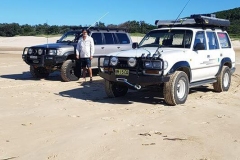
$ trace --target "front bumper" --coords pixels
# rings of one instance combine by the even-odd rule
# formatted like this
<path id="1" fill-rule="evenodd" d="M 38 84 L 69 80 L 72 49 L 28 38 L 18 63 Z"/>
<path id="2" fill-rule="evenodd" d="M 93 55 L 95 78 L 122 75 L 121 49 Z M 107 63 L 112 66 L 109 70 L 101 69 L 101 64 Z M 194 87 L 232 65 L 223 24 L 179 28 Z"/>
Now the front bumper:
<path id="1" fill-rule="evenodd" d="M 133 68 L 131 67 L 126 67 L 125 65 L 123 68 L 121 64 L 118 64 L 120 65 L 114 67 L 112 66 L 104 66 L 100 65 L 101 59 L 106 57 L 99 57 L 98 62 L 99 76 L 109 81 L 114 82 L 120 83 L 133 87 L 137 85 L 143 86 L 158 85 L 169 81 L 170 77 L 166 76 L 164 76 L 164 70 L 151 69 L 147 69 L 145 68 L 141 65 L 135 65 L 137 66 Z M 120 75 L 116 74 L 116 70 L 119 69 L 127 70 L 129 71 L 127 75 Z M 155 74 L 146 74 L 145 71 L 147 70 L 156 71 L 162 73 L 157 75 Z M 140 59 L 136 60 L 139 61 L 136 63 L 141 64 L 142 62 L 142 60 Z M 162 66 L 163 68 L 164 64 L 163 60 L 158 60 L 161 61 L 162 61 Z"/>
<path id="2" fill-rule="evenodd" d="M 66 59 L 68 57 L 64 56 L 51 55 L 41 54 L 43 55 L 33 54 L 30 55 L 26 53 L 28 52 L 24 51 L 28 48 L 24 48 L 22 56 L 23 61 L 25 61 L 28 65 L 32 65 L 40 67 L 53 66 L 57 66 L 55 65 L 63 63 Z"/>
<path id="3" fill-rule="evenodd" d="M 99 76 L 109 81 L 122 83 L 126 83 L 127 82 L 131 84 L 145 86 L 161 84 L 161 83 L 168 82 L 170 78 L 170 77 L 159 76 L 141 75 L 129 74 L 129 76 L 118 76 L 114 74 L 116 73 L 107 73 L 99 72 Z"/>

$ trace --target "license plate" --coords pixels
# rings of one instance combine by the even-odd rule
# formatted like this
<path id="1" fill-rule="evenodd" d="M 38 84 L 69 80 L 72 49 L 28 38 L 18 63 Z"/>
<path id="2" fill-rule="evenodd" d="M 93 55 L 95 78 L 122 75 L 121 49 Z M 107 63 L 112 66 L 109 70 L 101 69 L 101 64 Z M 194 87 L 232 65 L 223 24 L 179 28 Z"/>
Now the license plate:
<path id="1" fill-rule="evenodd" d="M 30 59 L 37 59 L 37 56 L 30 56 Z"/>
<path id="2" fill-rule="evenodd" d="M 115 75 L 129 76 L 129 70 L 125 69 L 115 69 Z"/>

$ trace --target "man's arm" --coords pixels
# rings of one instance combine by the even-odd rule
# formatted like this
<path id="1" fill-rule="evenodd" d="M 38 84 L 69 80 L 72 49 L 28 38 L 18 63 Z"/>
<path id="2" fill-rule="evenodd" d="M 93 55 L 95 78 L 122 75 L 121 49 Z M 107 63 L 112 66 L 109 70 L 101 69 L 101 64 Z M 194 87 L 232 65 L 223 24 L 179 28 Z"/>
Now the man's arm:
<path id="1" fill-rule="evenodd" d="M 93 38 L 91 37 L 90 51 L 90 56 L 92 59 L 95 52 L 95 48 Z"/>
<path id="2" fill-rule="evenodd" d="M 76 58 L 79 59 L 80 57 L 79 49 L 80 50 L 79 42 L 78 41 L 76 48 Z"/>

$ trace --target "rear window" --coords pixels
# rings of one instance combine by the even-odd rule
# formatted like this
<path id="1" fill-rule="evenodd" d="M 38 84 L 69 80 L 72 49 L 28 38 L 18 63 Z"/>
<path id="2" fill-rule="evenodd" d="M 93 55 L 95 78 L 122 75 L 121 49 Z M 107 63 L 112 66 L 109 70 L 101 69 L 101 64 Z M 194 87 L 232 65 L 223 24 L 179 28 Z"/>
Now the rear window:
<path id="1" fill-rule="evenodd" d="M 91 37 L 93 38 L 95 46 L 96 45 L 98 45 L 103 44 L 103 40 L 102 35 L 101 33 L 92 33 Z"/>
<path id="2" fill-rule="evenodd" d="M 113 33 L 104 33 L 105 41 L 106 44 L 115 44 L 115 38 Z"/>
<path id="3" fill-rule="evenodd" d="M 231 48 L 231 46 L 229 38 L 227 34 L 226 33 L 218 32 L 218 34 L 217 32 L 220 43 L 221 48 Z"/>
<path id="4" fill-rule="evenodd" d="M 120 44 L 130 44 L 130 41 L 127 35 L 123 33 L 116 33 L 118 39 Z"/>

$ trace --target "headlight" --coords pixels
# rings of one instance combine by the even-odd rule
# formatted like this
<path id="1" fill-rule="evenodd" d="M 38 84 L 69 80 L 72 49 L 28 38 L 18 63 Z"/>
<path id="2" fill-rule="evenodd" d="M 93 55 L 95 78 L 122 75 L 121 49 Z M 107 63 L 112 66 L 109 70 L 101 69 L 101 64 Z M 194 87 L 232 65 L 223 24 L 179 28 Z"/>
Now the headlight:
<path id="1" fill-rule="evenodd" d="M 168 62 L 166 61 L 164 61 L 164 70 L 168 68 Z"/>
<path id="2" fill-rule="evenodd" d="M 57 55 L 62 55 L 62 49 L 57 49 Z"/>
<path id="3" fill-rule="evenodd" d="M 146 69 L 147 68 L 160 69 L 161 69 L 161 65 L 162 65 L 161 61 L 146 61 L 145 64 Z"/>
<path id="4" fill-rule="evenodd" d="M 145 67 L 148 68 L 152 68 L 152 62 L 148 61 L 145 62 Z"/>
<path id="5" fill-rule="evenodd" d="M 116 57 L 112 57 L 110 61 L 110 63 L 112 66 L 116 66 L 118 63 L 118 58 Z"/>
<path id="6" fill-rule="evenodd" d="M 131 67 L 135 67 L 136 63 L 136 58 L 129 58 L 128 61 L 128 65 Z"/>
<path id="7" fill-rule="evenodd" d="M 48 53 L 50 55 L 56 55 L 57 54 L 57 50 L 50 49 Z"/>
<path id="8" fill-rule="evenodd" d="M 109 58 L 105 58 L 103 62 L 103 66 L 108 66 L 109 64 Z"/>
<path id="9" fill-rule="evenodd" d="M 28 49 L 28 54 L 32 54 L 33 53 L 33 49 L 31 48 Z"/>
<path id="10" fill-rule="evenodd" d="M 160 69 L 161 69 L 161 61 L 154 61 L 156 62 L 152 62 L 153 68 Z"/>
<path id="11" fill-rule="evenodd" d="M 38 55 L 42 55 L 43 51 L 43 49 L 38 49 Z"/>

